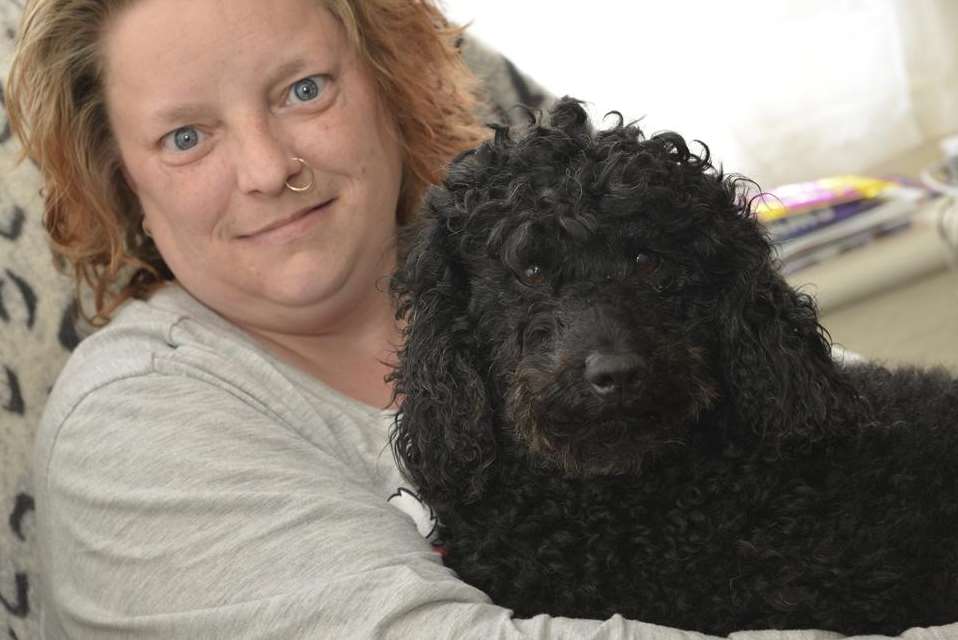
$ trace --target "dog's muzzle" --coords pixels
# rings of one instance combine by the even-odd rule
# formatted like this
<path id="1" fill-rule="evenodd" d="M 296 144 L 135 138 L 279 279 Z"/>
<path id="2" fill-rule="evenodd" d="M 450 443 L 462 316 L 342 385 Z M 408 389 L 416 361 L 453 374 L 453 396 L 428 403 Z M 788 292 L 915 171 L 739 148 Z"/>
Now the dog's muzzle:
<path id="1" fill-rule="evenodd" d="M 510 374 L 504 423 L 511 425 L 513 435 L 529 452 L 574 475 L 604 475 L 636 469 L 646 457 L 685 442 L 691 420 L 710 405 L 716 393 L 704 356 L 704 350 L 685 340 L 684 326 L 669 315 L 668 310 L 652 304 L 614 305 L 593 299 L 563 309 L 548 339 L 536 342 Z"/>

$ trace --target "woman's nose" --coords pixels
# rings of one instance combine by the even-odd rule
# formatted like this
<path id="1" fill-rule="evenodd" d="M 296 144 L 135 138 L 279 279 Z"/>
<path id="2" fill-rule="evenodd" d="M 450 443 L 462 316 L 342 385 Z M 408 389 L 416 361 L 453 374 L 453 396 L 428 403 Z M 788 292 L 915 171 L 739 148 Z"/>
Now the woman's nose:
<path id="1" fill-rule="evenodd" d="M 275 195 L 282 192 L 288 179 L 302 169 L 301 165 L 293 158 L 294 154 L 287 147 L 279 130 L 266 118 L 247 121 L 235 136 L 237 148 L 233 160 L 236 170 L 238 188 L 244 193 Z"/>

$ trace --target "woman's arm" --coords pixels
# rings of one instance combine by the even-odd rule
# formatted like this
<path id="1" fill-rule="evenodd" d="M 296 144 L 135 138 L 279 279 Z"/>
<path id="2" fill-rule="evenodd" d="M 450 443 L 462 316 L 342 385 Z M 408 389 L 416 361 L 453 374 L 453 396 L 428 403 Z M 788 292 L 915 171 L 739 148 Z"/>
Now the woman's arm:
<path id="1" fill-rule="evenodd" d="M 122 379 L 93 391 L 67 416 L 51 446 L 40 448 L 37 464 L 38 517 L 48 611 L 68 638 L 345 638 L 700 638 L 616 619 L 604 622 L 561 619 L 512 620 L 510 611 L 491 605 L 482 593 L 454 578 L 415 530 L 413 522 L 370 489 L 368 479 L 327 450 L 317 448 L 282 423 L 217 387 L 186 377 L 151 375 Z"/>

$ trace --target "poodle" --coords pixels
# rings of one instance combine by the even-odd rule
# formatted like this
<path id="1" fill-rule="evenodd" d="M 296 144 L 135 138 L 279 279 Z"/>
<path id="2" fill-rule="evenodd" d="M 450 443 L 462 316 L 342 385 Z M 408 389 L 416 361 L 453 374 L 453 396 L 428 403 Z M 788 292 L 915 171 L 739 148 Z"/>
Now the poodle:
<path id="1" fill-rule="evenodd" d="M 635 124 L 618 123 L 596 132 L 579 102 L 566 97 L 542 120 L 520 130 L 498 127 L 493 139 L 455 159 L 444 182 L 429 192 L 419 221 L 403 231 L 399 266 L 391 284 L 406 339 L 393 375 L 399 411 L 390 439 L 397 462 L 438 516 L 445 562 L 461 577 L 522 617 L 538 614 L 602 619 L 617 613 L 631 619 L 721 635 L 737 630 L 815 628 L 850 634 L 898 634 L 907 628 L 958 622 L 958 428 L 958 383 L 944 370 L 837 364 L 812 299 L 785 283 L 763 229 L 751 212 L 755 183 L 713 167 L 706 145 L 695 154 L 680 135 L 668 132 L 646 137 Z"/>

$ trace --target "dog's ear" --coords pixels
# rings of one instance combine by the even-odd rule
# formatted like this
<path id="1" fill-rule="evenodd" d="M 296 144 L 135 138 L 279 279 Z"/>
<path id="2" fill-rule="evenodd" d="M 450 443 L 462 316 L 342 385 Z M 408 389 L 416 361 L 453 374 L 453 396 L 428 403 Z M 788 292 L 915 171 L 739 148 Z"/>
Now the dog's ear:
<path id="1" fill-rule="evenodd" d="M 817 439 L 842 421 L 839 416 L 849 410 L 856 396 L 841 368 L 833 359 L 827 332 L 819 323 L 815 303 L 811 297 L 792 288 L 779 273 L 770 257 L 767 242 L 755 242 L 752 266 L 741 273 L 731 292 L 724 296 L 721 314 L 719 365 L 724 371 L 725 398 L 731 406 L 732 429 L 749 429 L 759 436 L 776 441 Z"/>
<path id="2" fill-rule="evenodd" d="M 400 351 L 399 364 L 392 376 L 399 410 L 391 436 L 394 455 L 405 475 L 416 484 L 423 500 L 435 507 L 440 507 L 452 498 L 475 497 L 481 492 L 487 468 L 495 456 L 495 437 L 487 391 L 474 358 L 474 333 L 466 315 L 470 297 L 470 285 L 457 245 L 460 234 L 455 232 L 457 206 L 447 189 L 434 189 L 428 196 L 420 221 L 404 231 L 401 243 L 403 257 L 391 283 L 398 318 L 404 323 L 404 345 Z"/>

